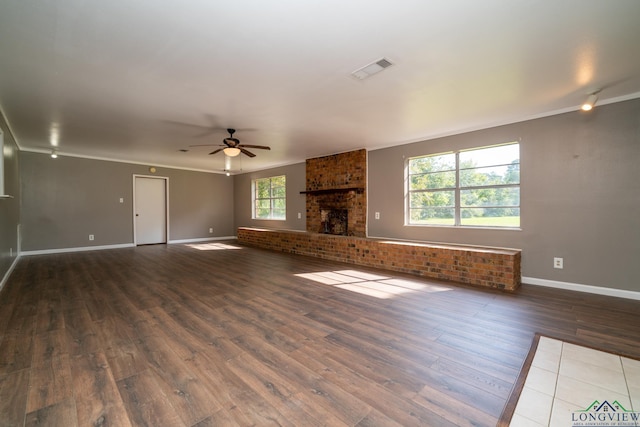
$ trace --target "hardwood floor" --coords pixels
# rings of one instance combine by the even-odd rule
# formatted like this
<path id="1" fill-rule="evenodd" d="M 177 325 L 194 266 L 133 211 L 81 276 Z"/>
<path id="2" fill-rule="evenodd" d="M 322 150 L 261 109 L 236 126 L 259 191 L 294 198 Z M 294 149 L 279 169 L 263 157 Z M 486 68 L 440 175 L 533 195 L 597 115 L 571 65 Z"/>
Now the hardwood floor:
<path id="1" fill-rule="evenodd" d="M 640 302 L 527 286 L 512 294 L 445 284 L 390 272 L 237 246 L 233 241 L 227 244 L 151 246 L 113 250 L 27 257 L 21 259 L 0 296 L 0 426 L 211 426 L 215 425 L 350 426 L 495 426 L 536 332 L 597 346 L 640 358 Z"/>

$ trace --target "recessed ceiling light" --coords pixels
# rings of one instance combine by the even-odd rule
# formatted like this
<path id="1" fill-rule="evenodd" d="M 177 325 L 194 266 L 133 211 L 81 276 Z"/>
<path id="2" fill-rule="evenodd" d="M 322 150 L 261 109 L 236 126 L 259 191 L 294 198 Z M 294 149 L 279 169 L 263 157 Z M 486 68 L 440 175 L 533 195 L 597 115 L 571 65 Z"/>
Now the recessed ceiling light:
<path id="1" fill-rule="evenodd" d="M 388 59 L 382 58 L 355 71 L 350 74 L 358 80 L 363 80 L 373 75 L 378 73 L 387 68 L 393 65 Z"/>

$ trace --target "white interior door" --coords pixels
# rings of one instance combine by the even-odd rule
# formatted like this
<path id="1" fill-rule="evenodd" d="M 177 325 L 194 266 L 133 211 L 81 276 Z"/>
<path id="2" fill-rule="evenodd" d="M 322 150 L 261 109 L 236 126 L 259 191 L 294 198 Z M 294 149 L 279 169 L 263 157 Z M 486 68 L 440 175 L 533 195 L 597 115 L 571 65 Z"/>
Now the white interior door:
<path id="1" fill-rule="evenodd" d="M 166 190 L 166 179 L 156 178 L 134 177 L 135 187 L 134 213 L 136 245 L 166 243 L 167 239 Z"/>

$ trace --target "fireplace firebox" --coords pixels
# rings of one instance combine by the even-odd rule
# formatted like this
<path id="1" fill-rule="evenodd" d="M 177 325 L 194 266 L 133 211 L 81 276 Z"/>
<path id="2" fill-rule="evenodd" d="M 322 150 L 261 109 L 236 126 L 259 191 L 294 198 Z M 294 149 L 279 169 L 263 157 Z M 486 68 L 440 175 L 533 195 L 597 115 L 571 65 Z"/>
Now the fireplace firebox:
<path id="1" fill-rule="evenodd" d="M 339 209 L 327 208 L 320 210 L 321 214 L 321 226 L 320 233 L 338 235 L 348 235 L 348 209 Z"/>

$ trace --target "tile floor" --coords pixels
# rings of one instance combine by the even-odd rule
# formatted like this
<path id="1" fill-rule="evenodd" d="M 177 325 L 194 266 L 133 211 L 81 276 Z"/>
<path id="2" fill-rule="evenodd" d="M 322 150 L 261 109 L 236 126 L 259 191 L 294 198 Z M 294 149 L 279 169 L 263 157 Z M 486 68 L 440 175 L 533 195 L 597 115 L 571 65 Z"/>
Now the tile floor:
<path id="1" fill-rule="evenodd" d="M 640 415 L 640 361 L 627 358 L 545 337 L 540 337 L 539 343 L 511 422 L 511 427 L 568 427 L 581 425 L 614 426 L 640 426 L 640 420 L 626 423 L 595 423 L 591 424 L 587 421 L 580 422 L 579 415 L 574 415 L 574 411 L 585 410 L 595 401 L 612 403 L 616 401 L 626 410 Z M 624 410 L 618 408 L 617 414 Z M 632 414 L 627 414 L 630 420 Z M 573 422 L 573 417 L 579 422 Z"/>

